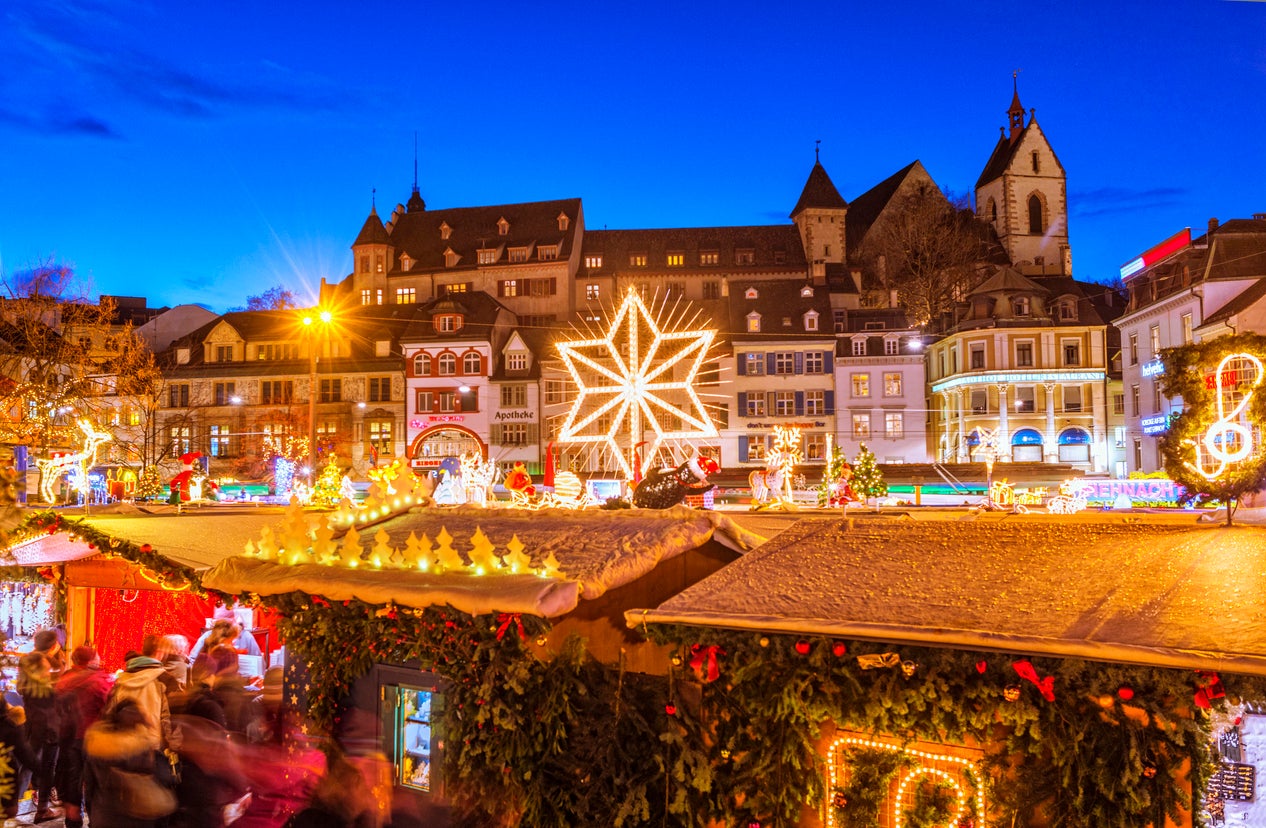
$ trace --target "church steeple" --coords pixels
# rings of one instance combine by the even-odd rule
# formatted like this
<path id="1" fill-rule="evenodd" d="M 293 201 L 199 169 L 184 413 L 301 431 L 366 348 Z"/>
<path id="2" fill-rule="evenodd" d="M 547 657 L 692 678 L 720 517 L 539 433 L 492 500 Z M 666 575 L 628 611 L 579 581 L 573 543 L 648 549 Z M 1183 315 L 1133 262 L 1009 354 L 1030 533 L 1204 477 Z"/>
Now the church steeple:
<path id="1" fill-rule="evenodd" d="M 1017 72 L 1013 72 L 1013 98 L 1008 112 L 1010 124 L 1009 140 L 1014 142 L 1025 127 L 1024 109 L 1020 101 L 1018 94 L 1018 69 Z"/>
<path id="2" fill-rule="evenodd" d="M 417 145 L 417 135 L 415 131 L 414 164 L 414 174 L 412 191 L 411 195 L 406 204 L 406 209 L 408 213 L 425 211 L 426 207 L 425 202 L 420 195 L 418 184 Z"/>

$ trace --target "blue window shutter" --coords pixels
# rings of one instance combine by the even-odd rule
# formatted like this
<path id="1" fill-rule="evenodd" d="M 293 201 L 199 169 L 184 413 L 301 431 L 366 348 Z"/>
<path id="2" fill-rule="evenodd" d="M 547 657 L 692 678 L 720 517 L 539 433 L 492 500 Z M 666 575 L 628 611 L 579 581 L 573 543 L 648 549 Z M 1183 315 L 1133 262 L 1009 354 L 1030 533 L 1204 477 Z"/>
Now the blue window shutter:
<path id="1" fill-rule="evenodd" d="M 746 376 L 746 354 L 740 353 L 736 355 L 736 374 L 739 376 Z"/>
<path id="2" fill-rule="evenodd" d="M 801 352 L 794 352 L 794 374 L 804 374 L 804 354 Z"/>
<path id="3" fill-rule="evenodd" d="M 747 416 L 747 399 L 748 395 L 747 392 L 739 392 L 738 397 L 738 416 L 743 417 Z"/>
<path id="4" fill-rule="evenodd" d="M 738 439 L 739 459 L 740 462 L 748 462 L 749 456 L 749 438 L 745 435 L 740 435 Z"/>
<path id="5" fill-rule="evenodd" d="M 835 411 L 835 395 L 833 390 L 826 390 L 824 396 L 824 400 L 825 414 L 830 415 L 834 415 Z"/>
<path id="6" fill-rule="evenodd" d="M 822 353 L 823 361 L 823 369 L 824 373 L 829 374 L 833 373 L 834 363 L 833 364 L 834 355 L 834 351 L 825 351 Z"/>
<path id="7" fill-rule="evenodd" d="M 803 416 L 805 411 L 805 392 L 801 391 L 796 391 L 794 404 L 795 408 L 795 414 L 798 416 Z"/>
<path id="8" fill-rule="evenodd" d="M 766 354 L 766 373 L 769 375 L 774 375 L 776 371 L 776 358 L 774 353 L 771 352 Z"/>

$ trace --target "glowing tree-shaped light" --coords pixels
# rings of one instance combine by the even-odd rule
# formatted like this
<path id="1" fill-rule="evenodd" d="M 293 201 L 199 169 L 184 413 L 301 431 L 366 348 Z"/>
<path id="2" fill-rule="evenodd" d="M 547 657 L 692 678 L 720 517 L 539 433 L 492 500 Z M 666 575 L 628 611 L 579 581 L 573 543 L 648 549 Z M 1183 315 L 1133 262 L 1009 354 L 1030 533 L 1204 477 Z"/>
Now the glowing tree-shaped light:
<path id="1" fill-rule="evenodd" d="M 588 444 L 609 450 L 628 479 L 647 471 L 663 441 L 715 437 L 718 431 L 693 385 L 708 356 L 716 334 L 714 330 L 694 330 L 681 318 L 667 320 L 654 318 L 636 290 L 629 289 L 604 334 L 555 345 L 579 391 L 559 433 L 560 444 Z M 636 445 L 644 441 L 647 428 L 654 432 L 635 472 L 631 459 Z"/>

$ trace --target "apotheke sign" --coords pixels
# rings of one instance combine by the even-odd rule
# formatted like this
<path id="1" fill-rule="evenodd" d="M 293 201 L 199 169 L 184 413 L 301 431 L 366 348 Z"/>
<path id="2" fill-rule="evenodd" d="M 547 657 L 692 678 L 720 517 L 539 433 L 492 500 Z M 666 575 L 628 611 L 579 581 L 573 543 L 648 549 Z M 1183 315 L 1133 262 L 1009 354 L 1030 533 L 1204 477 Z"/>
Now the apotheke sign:
<path id="1" fill-rule="evenodd" d="M 498 411 L 494 416 L 494 420 L 498 422 L 517 421 L 527 422 L 536 420 L 536 412 L 531 410 L 511 410 L 507 411 Z"/>

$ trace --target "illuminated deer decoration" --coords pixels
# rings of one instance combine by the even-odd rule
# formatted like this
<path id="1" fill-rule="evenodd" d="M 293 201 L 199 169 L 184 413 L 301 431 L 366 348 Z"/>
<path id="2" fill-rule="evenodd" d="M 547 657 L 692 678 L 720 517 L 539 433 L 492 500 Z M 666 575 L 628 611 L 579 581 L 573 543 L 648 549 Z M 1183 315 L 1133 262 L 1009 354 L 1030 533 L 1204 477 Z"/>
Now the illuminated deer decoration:
<path id="1" fill-rule="evenodd" d="M 55 485 L 62 475 L 76 470 L 83 486 L 87 485 L 87 470 L 95 461 L 97 449 L 104 443 L 113 439 L 108 432 L 95 430 L 89 421 L 81 420 L 78 425 L 84 436 L 83 448 L 78 452 L 72 453 L 49 459 L 37 459 L 36 463 L 41 473 L 40 491 L 41 497 L 45 503 L 54 503 L 56 498 Z"/>

